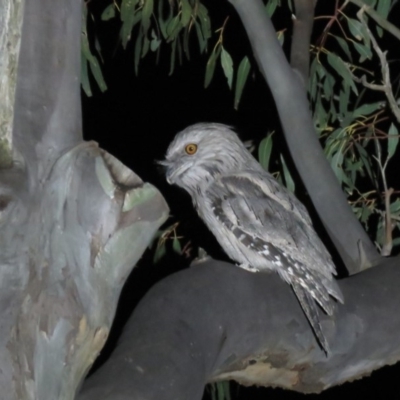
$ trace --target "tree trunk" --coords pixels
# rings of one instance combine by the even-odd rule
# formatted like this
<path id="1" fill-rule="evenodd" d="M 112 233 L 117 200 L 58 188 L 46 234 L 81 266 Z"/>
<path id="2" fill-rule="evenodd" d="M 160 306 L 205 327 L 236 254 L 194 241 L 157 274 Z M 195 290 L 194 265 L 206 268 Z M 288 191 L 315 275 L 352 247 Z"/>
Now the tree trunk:
<path id="1" fill-rule="evenodd" d="M 0 205 L 1 209 L 0 236 L 0 308 L 1 312 L 0 337 L 0 397 L 9 400 L 36 400 L 74 399 L 77 388 L 105 342 L 113 319 L 118 298 L 125 280 L 159 226 L 167 217 L 168 209 L 163 198 L 154 187 L 143 182 L 117 160 L 99 148 L 95 142 L 86 143 L 82 141 L 80 94 L 80 60 L 81 2 L 76 0 L 30 0 L 25 4 L 14 108 L 8 107 L 6 122 L 9 127 L 14 114 L 12 142 L 13 148 L 11 167 L 0 169 Z M 9 23 L 4 32 L 15 32 L 2 41 L 0 71 L 18 52 L 19 39 L 15 31 L 21 24 L 19 18 L 10 18 L 4 13 L 20 3 L 9 1 L 2 3 L 0 20 Z M 9 102 L 15 90 L 8 87 Z M 16 80 L 8 74 L 8 86 Z"/>

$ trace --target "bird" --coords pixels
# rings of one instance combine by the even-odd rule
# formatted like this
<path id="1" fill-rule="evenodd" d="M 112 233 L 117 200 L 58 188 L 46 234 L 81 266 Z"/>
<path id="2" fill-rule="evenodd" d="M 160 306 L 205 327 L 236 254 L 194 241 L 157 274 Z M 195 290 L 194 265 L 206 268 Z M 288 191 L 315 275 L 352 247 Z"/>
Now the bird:
<path id="1" fill-rule="evenodd" d="M 195 209 L 213 234 L 225 252 L 240 268 L 252 272 L 277 272 L 281 278 L 291 286 L 302 308 L 323 351 L 328 355 L 329 345 L 323 333 L 319 317 L 317 303 L 329 316 L 333 316 L 335 300 L 344 303 L 342 293 L 334 277 L 336 273 L 335 266 L 329 253 L 315 231 L 310 217 L 304 205 L 288 190 L 260 165 L 230 126 L 218 123 L 196 123 L 178 133 L 168 147 L 164 160 L 159 163 L 164 166 L 167 182 L 185 189 L 191 196 Z"/>

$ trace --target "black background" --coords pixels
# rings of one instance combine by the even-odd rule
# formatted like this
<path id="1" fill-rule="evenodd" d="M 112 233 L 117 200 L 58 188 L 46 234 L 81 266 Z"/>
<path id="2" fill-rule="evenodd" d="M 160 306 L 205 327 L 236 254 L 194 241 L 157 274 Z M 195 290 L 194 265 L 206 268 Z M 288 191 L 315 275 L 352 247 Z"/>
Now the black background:
<path id="1" fill-rule="evenodd" d="M 169 49 L 163 46 L 159 65 L 155 66 L 155 55 L 151 53 L 140 62 L 138 77 L 134 74 L 133 49 L 132 43 L 124 51 L 118 41 L 119 21 L 100 22 L 100 12 L 110 3 L 104 0 L 91 0 L 90 10 L 95 18 L 89 29 L 99 37 L 104 59 L 103 72 L 109 89 L 102 95 L 92 80 L 93 97 L 89 98 L 82 92 L 84 133 L 85 140 L 94 140 L 134 171 L 145 181 L 151 182 L 163 193 L 170 207 L 172 218 L 167 225 L 175 221 L 181 221 L 177 232 L 184 237 L 183 245 L 190 240 L 192 248 L 203 247 L 215 258 L 225 258 L 221 249 L 193 210 L 189 196 L 178 188 L 169 186 L 155 161 L 162 159 L 168 145 L 176 133 L 190 124 L 203 121 L 221 122 L 235 127 L 242 139 L 253 139 L 256 145 L 270 131 L 276 130 L 274 154 L 287 153 L 282 137 L 275 107 L 267 86 L 257 70 L 253 69 L 246 85 L 238 112 L 233 109 L 233 95 L 228 86 L 219 65 L 216 69 L 214 79 L 208 89 L 204 89 L 204 73 L 208 55 L 200 55 L 195 39 L 193 43 L 190 61 L 184 61 L 182 66 L 177 65 L 174 73 L 169 77 Z M 131 275 L 122 294 L 113 332 L 108 343 L 96 365 L 104 361 L 110 353 L 123 325 L 144 293 L 156 282 L 166 276 L 189 265 L 190 259 L 177 255 L 169 248 L 166 256 L 157 264 L 152 263 L 153 253 L 148 250 Z M 336 399 L 340 396 L 352 396 L 393 399 L 400 399 L 400 367 L 384 367 L 373 373 L 372 377 L 331 389 L 318 396 L 324 399 Z M 230 16 L 225 35 L 224 45 L 231 53 L 236 65 L 245 54 L 251 54 L 250 47 L 240 22 L 229 2 L 209 0 L 204 2 L 210 11 L 213 30 L 222 25 L 227 15 Z M 268 388 L 246 388 L 232 384 L 232 399 L 298 399 L 305 396 L 292 392 Z M 289 28 L 290 13 L 285 6 L 277 12 L 274 21 L 276 29 Z M 317 14 L 328 15 L 332 13 L 334 1 L 319 0 Z M 327 21 L 320 20 L 314 25 L 314 36 L 317 38 Z M 394 54 L 399 42 L 386 41 L 390 55 Z M 308 199 L 299 182 L 295 182 L 300 188 L 298 195 L 308 205 Z M 290 31 L 286 32 L 284 49 L 288 49 L 290 45 Z M 204 397 L 209 398 L 207 389 Z M 307 395 L 312 399 L 316 395 Z"/>

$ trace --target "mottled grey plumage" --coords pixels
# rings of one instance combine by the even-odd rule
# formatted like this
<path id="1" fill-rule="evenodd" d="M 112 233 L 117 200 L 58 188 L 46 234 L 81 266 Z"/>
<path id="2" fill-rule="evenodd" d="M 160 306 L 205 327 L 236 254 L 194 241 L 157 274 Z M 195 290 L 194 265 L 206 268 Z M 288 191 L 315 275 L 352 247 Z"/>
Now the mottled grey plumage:
<path id="1" fill-rule="evenodd" d="M 330 295 L 343 303 L 341 291 L 332 276 L 336 274 L 334 265 L 329 254 L 313 229 L 309 215 L 303 205 L 260 166 L 234 132 L 224 125 L 213 123 L 201 123 L 189 127 L 178 134 L 168 148 L 165 161 L 160 162 L 167 167 L 166 172 L 168 182 L 179 186 L 188 191 L 199 214 L 216 237 L 230 258 L 239 263 L 240 267 L 252 272 L 263 271 L 277 271 L 282 278 L 291 285 L 321 345 L 328 352 L 328 344 L 322 332 L 315 299 L 328 315 L 333 314 L 333 302 Z M 194 154 L 186 153 L 186 145 L 196 145 L 188 150 Z"/>

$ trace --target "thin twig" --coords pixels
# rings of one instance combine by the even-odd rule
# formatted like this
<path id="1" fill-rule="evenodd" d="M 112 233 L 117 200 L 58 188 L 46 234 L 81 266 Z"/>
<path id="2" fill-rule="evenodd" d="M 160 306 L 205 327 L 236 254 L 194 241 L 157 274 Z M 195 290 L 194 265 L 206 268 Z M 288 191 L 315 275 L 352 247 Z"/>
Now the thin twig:
<path id="1" fill-rule="evenodd" d="M 398 39 L 400 40 L 400 30 L 394 25 L 384 18 L 371 7 L 365 4 L 364 1 L 360 0 L 347 0 L 350 2 L 364 9 L 367 14 L 384 29 L 389 32 L 393 35 Z"/>
<path id="2" fill-rule="evenodd" d="M 365 7 L 363 7 L 358 11 L 357 16 L 358 18 L 363 25 L 371 41 L 373 47 L 380 60 L 381 65 L 381 69 L 383 81 L 383 85 L 374 84 L 367 81 L 364 74 L 360 79 L 353 74 L 352 75 L 353 79 L 357 82 L 362 84 L 363 86 L 372 90 L 385 92 L 385 94 L 391 109 L 398 122 L 400 123 L 400 110 L 394 97 L 390 77 L 390 72 L 388 64 L 386 57 L 386 53 L 381 50 L 375 38 L 369 28 L 363 16 L 365 11 Z"/>

